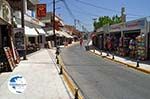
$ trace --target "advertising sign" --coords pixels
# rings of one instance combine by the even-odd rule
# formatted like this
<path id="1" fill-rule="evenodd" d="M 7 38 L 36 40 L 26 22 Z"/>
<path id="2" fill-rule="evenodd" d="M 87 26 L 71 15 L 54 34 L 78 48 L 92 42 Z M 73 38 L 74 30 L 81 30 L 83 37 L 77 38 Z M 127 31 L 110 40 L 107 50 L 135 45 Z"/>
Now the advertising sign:
<path id="1" fill-rule="evenodd" d="M 5 54 L 8 61 L 9 65 L 12 71 L 16 66 L 12 53 L 11 49 L 8 47 L 4 47 Z"/>
<path id="2" fill-rule="evenodd" d="M 121 31 L 123 24 L 119 23 L 121 24 L 115 24 L 110 26 L 110 32 L 112 32 Z"/>
<path id="3" fill-rule="evenodd" d="M 14 41 L 16 49 L 19 50 L 24 50 L 24 29 L 22 28 L 14 28 L 15 39 L 15 43 Z"/>
<path id="4" fill-rule="evenodd" d="M 143 29 L 145 27 L 145 23 L 146 19 L 140 19 L 138 20 L 130 21 L 125 24 L 126 26 L 126 30 L 139 29 Z"/>
<path id="5" fill-rule="evenodd" d="M 45 17 L 46 15 L 46 4 L 37 4 L 37 8 L 36 13 L 37 17 Z"/>

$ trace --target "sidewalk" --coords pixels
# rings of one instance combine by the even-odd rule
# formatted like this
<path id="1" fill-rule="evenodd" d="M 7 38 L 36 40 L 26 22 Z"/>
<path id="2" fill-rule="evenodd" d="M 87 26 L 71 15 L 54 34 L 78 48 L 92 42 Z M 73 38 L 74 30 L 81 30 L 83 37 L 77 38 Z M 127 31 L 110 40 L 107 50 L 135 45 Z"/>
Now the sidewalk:
<path id="1" fill-rule="evenodd" d="M 41 50 L 34 53 L 28 56 L 28 60 L 22 61 L 20 63 L 14 70 L 13 72 L 6 73 L 2 73 L 0 76 L 0 99 L 71 99 L 71 98 L 68 92 L 64 83 L 59 75 L 53 60 L 55 58 L 51 50 L 41 49 Z M 24 92 L 18 95 L 13 93 L 9 91 L 7 84 L 8 82 L 8 78 L 14 75 L 17 74 L 21 75 L 26 79 L 27 83 L 27 87 Z"/>
<path id="2" fill-rule="evenodd" d="M 118 62 L 122 64 L 126 65 L 130 67 L 144 72 L 150 74 L 150 63 L 149 65 L 150 62 L 143 62 L 139 63 L 139 67 L 135 67 L 137 66 L 137 62 L 130 59 L 124 57 L 120 57 L 115 55 L 113 60 L 112 57 L 114 55 L 110 54 L 109 55 L 108 57 L 106 52 L 102 52 L 102 54 L 103 55 L 101 55 L 101 51 L 100 53 L 98 50 L 93 51 L 95 50 L 91 50 L 89 51 L 96 53 L 94 54 L 100 55 L 103 57 L 104 57 L 113 61 Z"/>

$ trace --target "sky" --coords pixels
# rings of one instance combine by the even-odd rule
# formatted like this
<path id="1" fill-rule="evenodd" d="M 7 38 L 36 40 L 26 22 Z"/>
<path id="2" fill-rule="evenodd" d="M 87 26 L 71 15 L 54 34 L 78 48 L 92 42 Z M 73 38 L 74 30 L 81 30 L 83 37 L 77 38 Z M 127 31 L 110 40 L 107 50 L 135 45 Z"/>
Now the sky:
<path id="1" fill-rule="evenodd" d="M 97 18 L 101 16 L 108 16 L 112 17 L 114 15 L 120 15 L 121 11 L 121 7 L 125 7 L 126 12 L 125 12 L 127 16 L 127 21 L 136 19 L 144 17 L 150 16 L 150 8 L 149 3 L 150 5 L 150 0 L 54 0 L 59 2 L 56 2 L 56 15 L 60 16 L 64 22 L 65 24 L 74 25 L 74 20 L 79 20 L 78 22 L 76 21 L 76 27 L 81 30 L 82 30 L 81 26 L 83 26 L 89 31 L 93 31 L 93 19 Z M 52 11 L 53 7 L 52 0 L 39 0 L 41 4 L 42 3 L 46 3 L 47 5 L 47 11 Z M 70 13 L 67 9 L 64 2 L 62 1 L 65 1 L 70 11 Z"/>

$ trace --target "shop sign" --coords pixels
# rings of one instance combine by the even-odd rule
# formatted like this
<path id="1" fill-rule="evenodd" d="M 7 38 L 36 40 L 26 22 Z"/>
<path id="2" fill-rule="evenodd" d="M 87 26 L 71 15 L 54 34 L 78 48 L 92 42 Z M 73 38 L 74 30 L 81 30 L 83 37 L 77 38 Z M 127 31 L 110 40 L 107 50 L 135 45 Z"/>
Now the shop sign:
<path id="1" fill-rule="evenodd" d="M 15 39 L 15 43 L 14 41 L 16 49 L 19 50 L 24 50 L 24 29 L 22 28 L 14 28 L 13 33 L 14 31 L 15 37 L 14 36 Z"/>
<path id="2" fill-rule="evenodd" d="M 110 28 L 110 32 L 119 31 L 121 31 L 122 25 L 123 24 L 114 24 L 116 25 L 111 25 Z"/>
<path id="3" fill-rule="evenodd" d="M 142 20 L 137 20 L 125 23 L 127 24 L 125 25 L 127 30 L 132 29 L 143 29 L 145 26 L 145 19 L 140 19 Z"/>
<path id="4" fill-rule="evenodd" d="M 97 28 L 96 32 L 102 32 L 103 31 L 103 27 L 102 27 L 98 29 Z"/>
<path id="5" fill-rule="evenodd" d="M 0 17 L 4 20 L 10 24 L 11 24 L 11 8 L 8 2 L 4 0 L 0 0 Z"/>
<path id="6" fill-rule="evenodd" d="M 37 4 L 37 9 L 36 13 L 37 17 L 45 17 L 46 15 L 46 4 Z"/>

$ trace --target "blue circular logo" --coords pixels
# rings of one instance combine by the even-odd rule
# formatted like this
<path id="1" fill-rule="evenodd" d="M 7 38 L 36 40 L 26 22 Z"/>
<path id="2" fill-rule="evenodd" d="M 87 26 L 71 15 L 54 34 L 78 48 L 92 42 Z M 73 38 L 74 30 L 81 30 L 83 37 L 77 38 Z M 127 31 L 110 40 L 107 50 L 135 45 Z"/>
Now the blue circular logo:
<path id="1" fill-rule="evenodd" d="M 8 82 L 8 88 L 12 93 L 17 94 L 23 93 L 26 88 L 26 84 L 27 86 L 25 78 L 20 75 L 15 75 L 11 77 L 10 78 Z"/>

